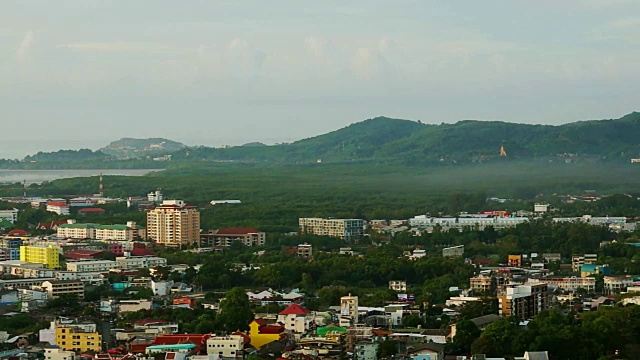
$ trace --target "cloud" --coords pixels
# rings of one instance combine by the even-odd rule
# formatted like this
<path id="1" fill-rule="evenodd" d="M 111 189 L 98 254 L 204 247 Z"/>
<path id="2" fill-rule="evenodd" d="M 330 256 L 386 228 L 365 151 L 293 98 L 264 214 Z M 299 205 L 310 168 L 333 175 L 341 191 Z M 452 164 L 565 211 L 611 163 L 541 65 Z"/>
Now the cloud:
<path id="1" fill-rule="evenodd" d="M 18 60 L 23 60 L 27 58 L 35 40 L 35 36 L 34 32 L 30 30 L 25 34 L 20 43 L 16 52 L 16 56 Z"/>
<path id="2" fill-rule="evenodd" d="M 139 42 L 78 42 L 76 43 L 70 43 L 58 45 L 58 48 L 63 48 L 84 51 L 102 51 L 125 52 L 142 52 L 168 50 L 172 47 L 163 44 Z"/>
<path id="3" fill-rule="evenodd" d="M 307 37 L 304 41 L 304 46 L 305 50 L 317 57 L 323 56 L 325 44 L 323 40 L 316 37 L 310 36 L 311 37 Z"/>

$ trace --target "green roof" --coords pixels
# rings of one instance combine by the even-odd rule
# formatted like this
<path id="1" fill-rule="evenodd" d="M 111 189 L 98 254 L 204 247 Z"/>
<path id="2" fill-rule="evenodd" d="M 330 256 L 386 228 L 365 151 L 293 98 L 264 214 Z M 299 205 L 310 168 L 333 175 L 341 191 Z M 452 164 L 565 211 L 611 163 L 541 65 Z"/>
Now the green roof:
<path id="1" fill-rule="evenodd" d="M 128 230 L 132 229 L 125 225 L 101 225 L 96 227 L 99 229 L 112 230 Z"/>
<path id="2" fill-rule="evenodd" d="M 329 333 L 336 333 L 334 332 L 340 333 L 344 333 L 348 332 L 346 327 L 318 327 L 316 331 L 317 331 L 318 336 L 324 337 L 325 336 Z"/>
<path id="3" fill-rule="evenodd" d="M 82 229 L 95 228 L 101 226 L 100 224 L 90 223 L 78 223 L 74 224 L 64 224 L 59 227 L 62 228 L 71 228 Z"/>
<path id="4" fill-rule="evenodd" d="M 13 227 L 13 224 L 9 221 L 5 219 L 0 219 L 0 228 L 9 228 Z"/>

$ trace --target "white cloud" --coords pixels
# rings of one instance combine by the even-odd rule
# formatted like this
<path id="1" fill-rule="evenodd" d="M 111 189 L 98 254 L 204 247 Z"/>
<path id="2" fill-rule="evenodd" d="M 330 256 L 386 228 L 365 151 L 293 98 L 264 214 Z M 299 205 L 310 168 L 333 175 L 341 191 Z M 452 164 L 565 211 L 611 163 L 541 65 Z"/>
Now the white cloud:
<path id="1" fill-rule="evenodd" d="M 30 30 L 25 34 L 20 43 L 16 52 L 16 56 L 19 60 L 23 60 L 27 58 L 35 40 L 35 36 L 34 32 Z"/>
<path id="2" fill-rule="evenodd" d="M 315 56 L 319 57 L 323 55 L 325 46 L 325 42 L 323 40 L 316 37 L 310 36 L 305 39 L 304 44 L 305 50 L 314 55 Z"/>
<path id="3" fill-rule="evenodd" d="M 167 45 L 154 43 L 136 42 L 77 42 L 75 43 L 70 43 L 58 45 L 58 48 L 63 48 L 84 51 L 103 51 L 126 52 L 143 52 L 154 51 L 169 50 L 173 48 Z"/>

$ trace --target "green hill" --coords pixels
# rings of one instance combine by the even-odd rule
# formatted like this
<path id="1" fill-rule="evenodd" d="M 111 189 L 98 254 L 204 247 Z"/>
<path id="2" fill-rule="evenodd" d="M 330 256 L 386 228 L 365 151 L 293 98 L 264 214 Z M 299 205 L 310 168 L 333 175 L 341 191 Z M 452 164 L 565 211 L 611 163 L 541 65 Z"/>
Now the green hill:
<path id="1" fill-rule="evenodd" d="M 275 164 L 290 163 L 333 162 L 367 162 L 371 161 L 408 164 L 451 163 L 465 163 L 515 159 L 548 157 L 568 161 L 575 161 L 579 159 L 628 161 L 632 157 L 640 157 L 640 113 L 635 112 L 616 120 L 584 121 L 557 126 L 521 124 L 493 121 L 464 120 L 454 124 L 426 125 L 418 122 L 380 117 L 363 121 L 326 134 L 288 144 L 254 147 L 233 147 L 217 149 L 202 147 L 175 154 L 175 159 L 252 162 L 263 162 Z M 501 146 L 505 147 L 506 157 L 498 157 Z"/>
<path id="2" fill-rule="evenodd" d="M 134 159 L 143 158 L 149 156 L 158 156 L 175 152 L 187 147 L 184 144 L 170 140 L 162 138 L 136 139 L 132 138 L 123 138 L 113 142 L 99 150 L 106 154 L 112 155 L 120 159 Z"/>

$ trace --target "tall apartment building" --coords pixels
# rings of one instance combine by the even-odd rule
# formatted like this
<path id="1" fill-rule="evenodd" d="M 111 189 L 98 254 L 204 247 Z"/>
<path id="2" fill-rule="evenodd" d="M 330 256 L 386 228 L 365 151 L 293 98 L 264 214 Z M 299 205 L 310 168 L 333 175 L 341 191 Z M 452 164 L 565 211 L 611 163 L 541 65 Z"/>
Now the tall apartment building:
<path id="1" fill-rule="evenodd" d="M 547 277 L 536 281 L 546 283 L 549 285 L 555 286 L 563 290 L 571 292 L 575 291 L 579 289 L 584 289 L 588 293 L 594 293 L 596 289 L 596 279 L 593 277 L 579 277 L 574 276 L 570 277 Z"/>
<path id="2" fill-rule="evenodd" d="M 353 296 L 350 294 L 347 296 L 343 296 L 340 300 L 340 316 L 352 320 L 352 324 L 358 323 L 358 296 Z"/>
<path id="3" fill-rule="evenodd" d="M 198 210 L 193 206 L 186 205 L 182 200 L 165 200 L 161 205 L 152 210 L 147 213 L 147 237 L 150 239 L 167 246 L 178 246 L 190 244 L 197 244 L 200 239 L 200 215 Z"/>
<path id="4" fill-rule="evenodd" d="M 519 319 L 526 320 L 533 318 L 541 312 L 548 309 L 550 304 L 550 295 L 548 291 L 548 287 L 546 283 L 541 283 L 535 284 L 529 283 L 524 285 L 510 286 L 498 296 L 499 306 L 499 314 L 504 317 L 515 316 Z"/>
<path id="5" fill-rule="evenodd" d="M 43 264 L 49 269 L 57 269 L 60 267 L 59 256 L 59 249 L 54 246 L 20 246 L 20 261 Z"/>
<path id="6" fill-rule="evenodd" d="M 365 221 L 361 219 L 334 219 L 312 218 L 299 218 L 299 227 L 301 233 L 312 234 L 316 235 L 336 237 L 347 241 L 356 240 L 364 236 L 364 231 Z"/>

